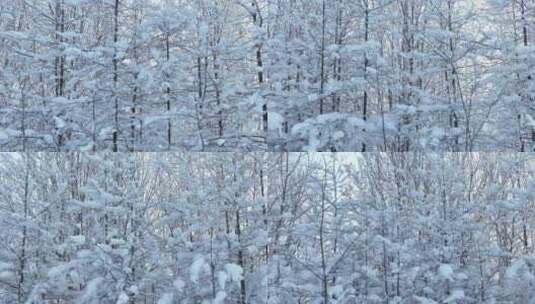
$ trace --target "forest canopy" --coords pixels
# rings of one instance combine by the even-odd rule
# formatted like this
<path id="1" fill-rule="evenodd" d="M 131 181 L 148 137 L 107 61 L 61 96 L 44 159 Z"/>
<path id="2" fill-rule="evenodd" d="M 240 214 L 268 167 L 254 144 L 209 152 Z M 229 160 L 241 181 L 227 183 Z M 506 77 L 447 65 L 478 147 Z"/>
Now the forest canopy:
<path id="1" fill-rule="evenodd" d="M 535 147 L 535 48 L 535 3 L 529 0 L 161 0 L 12 0 L 0 2 L 0 149 L 4 151 L 414 151 L 533 151 Z"/>
<path id="2" fill-rule="evenodd" d="M 289 303 L 509 303 L 530 304 L 535 296 L 534 223 L 535 181 L 533 177 L 534 155 L 518 153 L 455 153 L 321 154 L 277 153 L 151 154 L 25 153 L 0 154 L 0 303 L 140 303 L 212 303 Z"/>

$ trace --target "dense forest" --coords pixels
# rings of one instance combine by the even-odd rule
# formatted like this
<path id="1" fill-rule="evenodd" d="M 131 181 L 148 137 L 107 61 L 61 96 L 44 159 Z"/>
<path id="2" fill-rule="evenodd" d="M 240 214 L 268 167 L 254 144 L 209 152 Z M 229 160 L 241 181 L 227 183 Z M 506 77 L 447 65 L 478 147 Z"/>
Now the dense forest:
<path id="1" fill-rule="evenodd" d="M 0 152 L 0 169 L 0 304 L 451 304 L 535 304 L 535 0 L 0 0 Z"/>
<path id="2" fill-rule="evenodd" d="M 532 151 L 535 147 L 535 32 L 535 2 L 530 0 L 10 0 L 0 2 L 0 149 L 4 151 L 419 151 Z"/>
<path id="3" fill-rule="evenodd" d="M 57 304 L 63 303 L 182 304 L 331 303 L 497 303 L 532 304 L 535 297 L 534 155 L 519 153 L 414 153 L 371 154 L 349 153 L 202 153 L 113 154 L 109 153 L 0 153 L 0 303 Z"/>

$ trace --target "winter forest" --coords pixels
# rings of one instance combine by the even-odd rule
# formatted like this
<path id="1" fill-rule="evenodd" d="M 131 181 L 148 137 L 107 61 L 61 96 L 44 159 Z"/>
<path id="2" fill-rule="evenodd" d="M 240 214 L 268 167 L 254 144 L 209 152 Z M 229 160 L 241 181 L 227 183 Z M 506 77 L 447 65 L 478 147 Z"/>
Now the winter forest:
<path id="1" fill-rule="evenodd" d="M 519 153 L 413 153 L 317 153 L 159 153 L 153 154 L 63 153 L 20 153 L 0 155 L 0 303 L 64 303 L 173 304 L 340 303 L 497 303 L 532 304 L 535 297 L 535 270 L 534 155 Z"/>
<path id="2" fill-rule="evenodd" d="M 531 0 L 6 0 L 0 2 L 0 150 L 5 151 L 338 151 L 498 151 L 521 152 L 535 150 L 535 2 Z"/>
<path id="3" fill-rule="evenodd" d="M 0 0 L 0 153 L 0 172 L 0 304 L 535 304 L 535 0 Z"/>

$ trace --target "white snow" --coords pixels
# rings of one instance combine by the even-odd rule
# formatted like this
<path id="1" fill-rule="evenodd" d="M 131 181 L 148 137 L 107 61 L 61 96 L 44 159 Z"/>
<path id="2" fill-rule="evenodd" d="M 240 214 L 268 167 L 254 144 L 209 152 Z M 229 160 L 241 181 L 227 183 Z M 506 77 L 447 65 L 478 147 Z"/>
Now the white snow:
<path id="1" fill-rule="evenodd" d="M 67 272 L 70 268 L 71 267 L 67 264 L 60 264 L 60 265 L 53 267 L 50 268 L 48 272 L 48 277 L 51 278 L 55 278 L 61 276 Z"/>
<path id="2" fill-rule="evenodd" d="M 80 302 L 83 303 L 90 302 L 88 303 L 93 303 L 92 300 L 96 298 L 99 291 L 100 286 L 103 282 L 103 278 L 98 277 L 94 279 L 93 279 L 87 284 Z"/>
<path id="3" fill-rule="evenodd" d="M 231 281 L 237 282 L 241 280 L 242 278 L 243 270 L 240 266 L 235 264 L 230 263 L 225 265 L 225 269 Z"/>
<path id="4" fill-rule="evenodd" d="M 435 301 L 424 297 L 414 296 L 414 297 L 417 302 L 417 303 L 422 304 L 437 304 L 437 302 Z"/>
<path id="5" fill-rule="evenodd" d="M 509 278 L 513 278 L 519 275 L 520 270 L 526 266 L 525 261 L 522 259 L 518 259 L 514 261 L 513 262 L 510 267 L 506 270 L 506 276 Z"/>
<path id="6" fill-rule="evenodd" d="M 453 274 L 454 274 L 452 266 L 448 264 L 441 264 L 439 268 L 439 273 L 443 278 L 447 280 L 452 281 L 454 280 Z"/>
<path id="7" fill-rule="evenodd" d="M 457 301 L 462 300 L 465 298 L 465 294 L 463 290 L 455 289 L 457 290 L 453 290 L 451 294 L 448 298 L 443 301 L 445 303 L 457 303 Z"/>
<path id="8" fill-rule="evenodd" d="M 226 282 L 229 277 L 226 272 L 222 271 L 219 271 L 217 274 L 218 283 L 221 289 L 225 289 Z"/>
<path id="9" fill-rule="evenodd" d="M 122 292 L 119 296 L 117 300 L 116 304 L 127 304 L 129 300 L 129 298 L 126 294 L 125 292 Z"/>
<path id="10" fill-rule="evenodd" d="M 157 304 L 174 304 L 174 295 L 171 293 L 166 293 L 158 300 Z"/>
<path id="11" fill-rule="evenodd" d="M 85 244 L 86 240 L 85 236 L 81 235 L 75 235 L 77 236 L 72 236 L 69 238 L 72 244 L 75 245 L 81 245 Z"/>
<path id="12" fill-rule="evenodd" d="M 139 288 L 135 285 L 133 285 L 129 287 L 128 290 L 129 291 L 131 295 L 137 295 L 139 292 Z"/>
<path id="13" fill-rule="evenodd" d="M 208 266 L 205 262 L 204 258 L 201 256 L 197 256 L 190 268 L 190 280 L 196 283 L 203 271 L 207 270 Z"/>
<path id="14" fill-rule="evenodd" d="M 0 271 L 3 270 L 10 269 L 12 268 L 12 264 L 4 262 L 0 262 Z"/>
<path id="15" fill-rule="evenodd" d="M 268 112 L 268 130 L 271 131 L 277 132 L 280 136 L 283 132 L 283 127 L 285 120 L 283 116 L 278 113 L 274 112 Z"/>
<path id="16" fill-rule="evenodd" d="M 11 279 L 15 277 L 15 273 L 11 271 L 3 271 L 1 272 L 0 273 L 0 280 L 6 280 L 6 281 Z"/>
<path id="17" fill-rule="evenodd" d="M 344 292 L 344 287 L 341 285 L 337 285 L 332 287 L 329 289 L 329 292 L 332 298 L 342 298 L 342 296 Z"/>
<path id="18" fill-rule="evenodd" d="M 225 146 L 224 145 L 226 142 L 226 140 L 224 139 L 218 139 L 217 138 L 216 143 L 219 147 Z"/>
<path id="19" fill-rule="evenodd" d="M 3 143 L 8 141 L 10 137 L 8 134 L 0 129 L 0 143 Z"/>
<path id="20" fill-rule="evenodd" d="M 214 300 L 214 304 L 224 304 L 224 301 L 227 295 L 224 291 L 219 291 L 218 293 L 217 291 L 216 298 Z"/>
<path id="21" fill-rule="evenodd" d="M 345 134 L 343 131 L 335 131 L 332 136 L 334 140 L 338 140 L 344 138 Z"/>
<path id="22" fill-rule="evenodd" d="M 176 278 L 173 283 L 173 285 L 177 290 L 178 292 L 182 292 L 185 286 L 185 282 L 180 278 Z"/>

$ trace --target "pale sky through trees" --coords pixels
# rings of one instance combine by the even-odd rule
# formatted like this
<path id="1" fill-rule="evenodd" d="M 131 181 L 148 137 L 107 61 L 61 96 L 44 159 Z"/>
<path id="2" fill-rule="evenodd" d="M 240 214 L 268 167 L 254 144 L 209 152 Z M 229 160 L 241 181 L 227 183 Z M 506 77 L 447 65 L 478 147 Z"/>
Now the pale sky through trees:
<path id="1" fill-rule="evenodd" d="M 253 0 L 168 0 L 164 1 L 116 0 L 104 2 L 97 0 L 13 0 L 0 3 L 0 106 L 0 148 L 4 151 L 313 151 L 371 152 L 376 151 L 498 151 L 525 152 L 533 150 L 535 139 L 535 86 L 533 78 L 534 4 L 532 0 L 319 0 L 295 1 Z"/>

